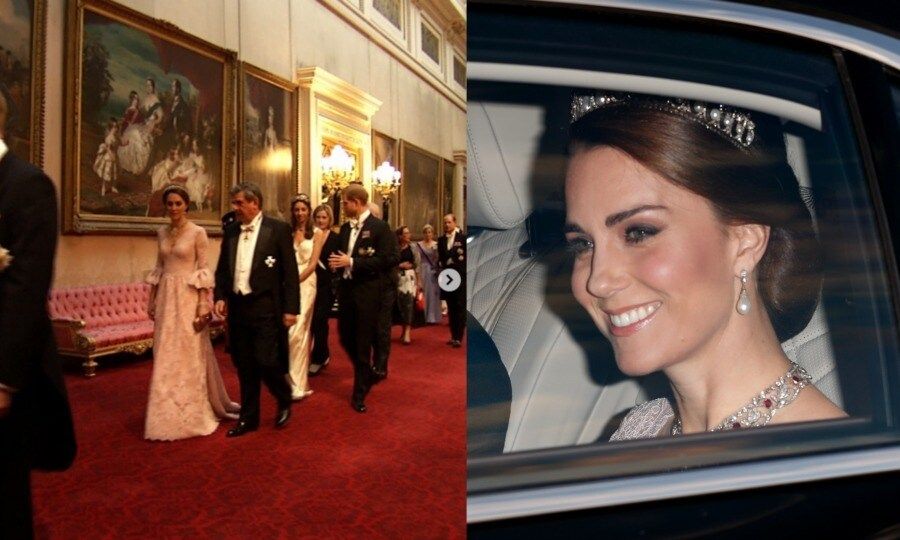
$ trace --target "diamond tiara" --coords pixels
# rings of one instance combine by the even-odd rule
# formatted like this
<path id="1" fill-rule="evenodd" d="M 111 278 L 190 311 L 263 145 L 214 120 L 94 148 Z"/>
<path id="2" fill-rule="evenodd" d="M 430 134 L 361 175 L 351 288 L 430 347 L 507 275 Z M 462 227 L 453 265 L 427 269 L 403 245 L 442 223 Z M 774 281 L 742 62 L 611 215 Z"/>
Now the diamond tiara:
<path id="1" fill-rule="evenodd" d="M 755 138 L 755 124 L 748 114 L 720 104 L 712 104 L 700 101 L 677 98 L 656 98 L 630 95 L 626 93 L 597 92 L 589 94 L 574 95 L 572 102 L 570 123 L 574 123 L 589 113 L 602 108 L 617 106 L 634 106 L 672 113 L 697 123 L 725 137 L 742 149 L 749 149 Z"/>

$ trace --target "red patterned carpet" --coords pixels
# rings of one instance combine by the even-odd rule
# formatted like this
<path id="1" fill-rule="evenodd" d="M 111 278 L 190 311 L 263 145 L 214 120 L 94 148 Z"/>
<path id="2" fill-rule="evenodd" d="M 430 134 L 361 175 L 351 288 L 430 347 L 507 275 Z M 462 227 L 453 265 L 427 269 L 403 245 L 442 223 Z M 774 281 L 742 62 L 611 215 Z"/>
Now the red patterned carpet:
<path id="1" fill-rule="evenodd" d="M 354 413 L 349 404 L 353 371 L 332 330 L 332 361 L 319 377 L 310 378 L 314 394 L 294 406 L 292 419 L 283 431 L 272 428 L 276 404 L 264 390 L 260 431 L 235 439 L 226 439 L 227 421 L 211 436 L 166 443 L 142 440 L 145 401 L 152 362 L 121 359 L 117 365 L 102 364 L 95 379 L 85 379 L 73 372 L 67 379 L 75 419 L 80 453 L 73 467 L 64 473 L 34 474 L 35 531 L 38 538 L 402 538 L 465 538 L 465 350 L 447 347 L 449 329 L 444 325 L 414 329 L 412 346 L 400 346 L 395 327 L 388 379 L 375 387 L 367 400 L 368 413 Z M 239 397 L 235 371 L 219 343 L 217 353 L 231 398 Z"/>

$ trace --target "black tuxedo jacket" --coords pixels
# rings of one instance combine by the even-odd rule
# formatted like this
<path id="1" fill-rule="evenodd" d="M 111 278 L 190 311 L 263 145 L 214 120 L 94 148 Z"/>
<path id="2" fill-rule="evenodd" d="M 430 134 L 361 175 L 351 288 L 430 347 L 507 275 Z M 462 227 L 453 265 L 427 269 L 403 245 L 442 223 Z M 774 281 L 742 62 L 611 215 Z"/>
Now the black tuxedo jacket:
<path id="1" fill-rule="evenodd" d="M 263 215 L 252 261 L 249 281 L 253 296 L 257 297 L 269 292 L 281 310 L 279 314 L 298 314 L 300 305 L 299 290 L 299 278 L 291 229 L 288 224 Z M 225 227 L 223 240 L 215 274 L 216 285 L 214 295 L 215 300 L 225 300 L 234 292 L 234 273 L 238 243 L 241 235 L 240 222 L 235 222 Z"/>
<path id="2" fill-rule="evenodd" d="M 337 251 L 341 250 L 341 246 L 338 233 L 330 231 L 323 245 L 315 271 L 317 279 L 317 288 L 332 287 L 336 278 L 339 274 L 331 270 L 328 264 L 328 258 Z"/>
<path id="3" fill-rule="evenodd" d="M 452 246 L 448 249 L 446 235 L 442 235 L 437 239 L 438 245 L 438 251 L 439 265 L 441 269 L 451 268 L 458 271 L 464 283 L 457 290 L 452 293 L 448 293 L 441 289 L 441 299 L 460 291 L 465 295 L 465 281 L 467 260 L 466 257 L 466 235 L 461 231 L 457 232 Z"/>
<path id="4" fill-rule="evenodd" d="M 391 286 L 390 281 L 389 271 L 399 263 L 399 245 L 395 235 L 386 222 L 375 217 L 370 214 L 362 224 L 353 249 L 353 253 L 349 253 L 350 227 L 349 221 L 341 227 L 339 238 L 340 250 L 353 258 L 352 279 L 343 281 L 357 288 L 362 286 L 378 289 Z M 343 276 L 343 268 L 337 271 Z"/>
<path id="5" fill-rule="evenodd" d="M 443 269 L 446 268 L 452 268 L 457 270 L 461 276 L 465 276 L 466 264 L 467 264 L 465 255 L 466 251 L 466 235 L 461 231 L 457 232 L 452 245 L 448 251 L 447 244 L 447 236 L 443 235 L 437 239 L 438 245 L 439 266 Z"/>
<path id="6" fill-rule="evenodd" d="M 18 390 L 13 396 L 10 417 L 17 420 L 16 425 L 24 426 L 24 435 L 32 468 L 60 470 L 68 467 L 74 458 L 76 447 L 71 415 L 47 308 L 47 299 L 52 280 L 57 234 L 57 206 L 54 186 L 41 170 L 7 152 L 0 162 L 0 246 L 9 250 L 14 258 L 11 265 L 0 273 L 0 383 Z M 0 437 L 4 436 L 4 421 L 0 419 Z"/>

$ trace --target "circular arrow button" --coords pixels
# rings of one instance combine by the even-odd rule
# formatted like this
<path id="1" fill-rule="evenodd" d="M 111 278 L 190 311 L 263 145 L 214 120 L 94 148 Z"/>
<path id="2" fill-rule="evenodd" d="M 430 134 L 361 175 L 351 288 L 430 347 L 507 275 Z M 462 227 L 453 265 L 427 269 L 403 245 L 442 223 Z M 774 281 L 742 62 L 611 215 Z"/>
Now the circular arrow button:
<path id="1" fill-rule="evenodd" d="M 458 289 L 462 282 L 460 274 L 457 270 L 450 268 L 442 270 L 439 274 L 438 279 L 439 287 L 446 292 L 452 292 Z"/>

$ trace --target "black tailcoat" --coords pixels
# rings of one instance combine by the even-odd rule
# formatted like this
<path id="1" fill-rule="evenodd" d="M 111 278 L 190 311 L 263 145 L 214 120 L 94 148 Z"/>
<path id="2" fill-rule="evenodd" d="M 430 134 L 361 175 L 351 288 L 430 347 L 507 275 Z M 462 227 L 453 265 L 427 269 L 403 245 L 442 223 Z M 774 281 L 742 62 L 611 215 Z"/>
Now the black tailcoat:
<path id="1" fill-rule="evenodd" d="M 8 250 L 14 258 L 10 266 L 0 273 L 0 383 L 17 390 L 13 395 L 10 414 L 0 422 L 0 521 L 12 536 L 27 536 L 31 528 L 29 468 L 60 470 L 67 468 L 74 459 L 76 448 L 71 414 L 47 308 L 48 293 L 51 285 L 58 230 L 56 197 L 54 185 L 41 170 L 7 152 L 0 162 L 0 246 Z"/>
<path id="2" fill-rule="evenodd" d="M 362 402 L 369 390 L 373 346 L 377 335 L 378 315 L 381 305 L 381 294 L 384 288 L 393 287 L 389 271 L 399 263 L 399 245 L 395 235 L 386 222 L 370 215 L 362 224 L 351 254 L 349 250 L 350 228 L 349 221 L 341 227 L 339 238 L 341 250 L 353 258 L 352 279 L 341 279 L 338 296 L 339 308 L 339 330 L 341 342 L 353 362 L 355 374 L 352 401 Z M 343 277 L 343 270 L 338 271 Z"/>

